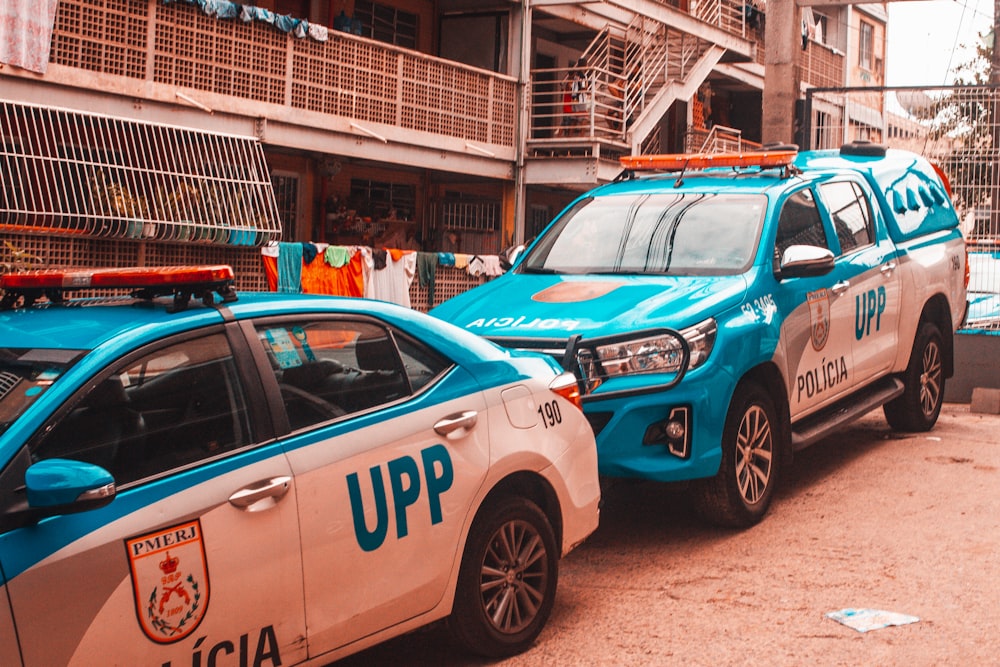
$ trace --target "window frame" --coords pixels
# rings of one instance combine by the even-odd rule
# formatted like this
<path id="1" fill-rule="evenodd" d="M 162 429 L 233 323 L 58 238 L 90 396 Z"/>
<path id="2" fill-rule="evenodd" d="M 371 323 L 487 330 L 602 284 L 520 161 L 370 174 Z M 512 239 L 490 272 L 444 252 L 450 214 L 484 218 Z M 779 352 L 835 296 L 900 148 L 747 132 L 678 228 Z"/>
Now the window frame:
<path id="1" fill-rule="evenodd" d="M 239 322 L 250 348 L 263 391 L 268 398 L 268 405 L 276 437 L 312 431 L 340 422 L 364 416 L 414 399 L 434 387 L 456 366 L 455 362 L 439 350 L 428 345 L 416 337 L 376 317 L 361 313 L 333 313 L 302 312 L 270 316 L 261 316 Z M 342 415 L 298 428 L 293 428 L 288 416 L 278 379 L 272 367 L 270 357 L 259 339 L 259 331 L 269 327 L 291 326 L 306 323 L 334 323 L 341 322 L 351 325 L 363 324 L 384 330 L 391 341 L 407 384 L 407 393 L 403 396 L 359 410 L 349 411 Z M 400 348 L 400 339 L 423 350 L 442 361 L 442 368 L 419 387 L 414 387 L 412 378 L 406 366 L 406 358 Z"/>
<path id="2" fill-rule="evenodd" d="M 877 244 L 876 231 L 874 225 L 874 214 L 865 189 L 856 181 L 852 179 L 839 179 L 829 181 L 819 184 L 817 188 L 823 207 L 830 218 L 829 222 L 834 231 L 834 236 L 837 240 L 839 256 L 845 256 Z M 849 248 L 845 248 L 837 231 L 836 222 L 836 212 L 831 205 L 830 198 L 826 190 L 829 186 L 839 186 L 845 184 L 849 184 L 854 193 L 854 202 L 860 206 L 865 223 L 865 227 L 868 233 L 868 239 L 866 243 L 860 243 Z"/>
<path id="3" fill-rule="evenodd" d="M 871 73 L 873 69 L 874 59 L 875 25 L 863 19 L 859 19 L 860 24 L 859 29 L 859 68 Z"/>
<path id="4" fill-rule="evenodd" d="M 107 364 L 81 384 L 42 424 L 25 442 L 24 449 L 34 462 L 34 451 L 44 442 L 51 432 L 101 384 L 126 367 L 161 350 L 201 338 L 222 335 L 229 348 L 235 372 L 245 403 L 248 431 L 244 445 L 230 449 L 196 460 L 123 482 L 115 478 L 116 487 L 119 491 L 171 476 L 206 465 L 211 462 L 234 456 L 257 447 L 272 438 L 273 428 L 263 407 L 264 396 L 260 390 L 256 375 L 247 375 L 245 345 L 242 336 L 234 335 L 234 326 L 221 324 L 194 329 L 147 343 L 124 354 Z"/>

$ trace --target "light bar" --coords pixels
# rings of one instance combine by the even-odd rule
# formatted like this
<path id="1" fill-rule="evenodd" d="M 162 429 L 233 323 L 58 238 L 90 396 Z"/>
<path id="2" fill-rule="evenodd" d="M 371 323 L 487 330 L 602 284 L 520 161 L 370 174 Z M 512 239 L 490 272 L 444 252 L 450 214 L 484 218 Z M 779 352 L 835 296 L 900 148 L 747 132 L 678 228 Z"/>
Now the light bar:
<path id="1" fill-rule="evenodd" d="M 114 288 L 129 289 L 158 288 L 180 288 L 235 280 L 232 268 L 226 265 L 205 266 L 149 267 L 64 270 L 39 270 L 0 275 L 0 287 L 6 290 Z"/>
<path id="2" fill-rule="evenodd" d="M 753 167 L 769 168 L 790 166 L 797 155 L 796 151 L 767 151 L 747 153 L 707 153 L 624 156 L 619 159 L 624 168 L 634 171 L 678 171 L 724 167 L 738 168 Z"/>
<path id="3" fill-rule="evenodd" d="M 62 303 L 66 291 L 85 289 L 129 289 L 134 298 L 147 299 L 169 295 L 173 296 L 172 311 L 184 310 L 192 298 L 198 298 L 208 306 L 214 302 L 213 293 L 217 293 L 225 303 L 237 300 L 234 284 L 234 272 L 229 265 L 209 265 L 205 266 L 185 266 L 87 269 L 65 270 L 42 270 L 0 275 L 0 288 L 3 292 L 0 302 L 0 310 L 14 309 L 21 300 L 24 307 L 30 307 L 43 296 L 55 303 Z"/>

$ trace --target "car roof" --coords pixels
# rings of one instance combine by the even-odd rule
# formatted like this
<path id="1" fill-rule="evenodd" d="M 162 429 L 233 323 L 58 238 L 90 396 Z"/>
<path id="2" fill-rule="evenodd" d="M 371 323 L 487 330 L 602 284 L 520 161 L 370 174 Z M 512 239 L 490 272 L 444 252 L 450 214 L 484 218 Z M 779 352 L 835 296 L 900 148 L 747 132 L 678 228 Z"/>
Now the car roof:
<path id="1" fill-rule="evenodd" d="M 175 313 L 169 312 L 163 299 L 152 302 L 122 297 L 102 299 L 73 299 L 61 304 L 37 304 L 32 307 L 0 311 L 0 345 L 8 347 L 37 347 L 67 349 L 93 349 L 105 342 L 125 335 L 139 344 L 147 339 L 160 338 L 167 334 L 223 321 L 217 310 L 200 305 Z"/>
<path id="2" fill-rule="evenodd" d="M 194 301 L 185 309 L 171 313 L 171 298 L 158 298 L 151 301 L 124 297 L 100 299 L 70 299 L 61 304 L 41 303 L 30 307 L 0 311 L 0 347 L 92 350 L 112 341 L 127 342 L 127 347 L 133 348 L 174 334 L 223 322 L 227 318 L 219 309 Z M 366 299 L 313 295 L 244 292 L 239 294 L 237 300 L 221 306 L 235 319 L 310 313 L 336 313 L 374 316 L 417 337 L 460 363 L 499 358 L 508 354 L 481 338 L 423 313 L 386 302 Z"/>
<path id="3" fill-rule="evenodd" d="M 794 169 L 789 175 L 782 168 L 764 168 L 750 167 L 739 171 L 726 167 L 717 167 L 679 172 L 638 172 L 614 182 L 594 189 L 588 195 L 604 196 L 658 193 L 715 193 L 776 195 L 799 186 L 805 181 L 819 180 L 848 174 L 877 181 L 886 180 L 885 174 L 899 175 L 913 169 L 920 158 L 910 152 L 890 149 L 878 154 L 852 154 L 843 150 L 832 149 L 799 152 L 792 162 Z"/>

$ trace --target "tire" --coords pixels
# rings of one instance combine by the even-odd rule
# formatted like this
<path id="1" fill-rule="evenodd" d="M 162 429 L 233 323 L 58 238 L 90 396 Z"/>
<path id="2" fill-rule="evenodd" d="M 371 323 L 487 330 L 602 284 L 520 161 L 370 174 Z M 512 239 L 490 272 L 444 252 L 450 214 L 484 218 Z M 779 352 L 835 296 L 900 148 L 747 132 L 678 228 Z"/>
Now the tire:
<path id="1" fill-rule="evenodd" d="M 778 479 L 783 441 L 776 411 L 771 396 L 756 383 L 745 381 L 738 385 L 731 402 L 724 426 L 722 444 L 722 458 L 719 470 L 714 477 L 700 481 L 694 485 L 693 503 L 695 511 L 705 520 L 722 527 L 745 528 L 760 522 L 768 511 Z"/>
<path id="2" fill-rule="evenodd" d="M 449 629 L 457 641 L 471 652 L 493 658 L 507 657 L 524 651 L 533 643 L 547 621 L 552 609 L 557 585 L 559 553 L 553 529 L 546 515 L 532 502 L 524 498 L 509 497 L 488 508 L 475 521 L 469 535 L 461 565 L 452 613 L 448 621 Z"/>
<path id="3" fill-rule="evenodd" d="M 883 411 L 888 422 L 892 428 L 901 431 L 920 432 L 930 430 L 935 424 L 939 416 L 943 401 L 945 381 L 943 363 L 943 348 L 942 337 L 937 326 L 929 322 L 923 322 L 918 329 L 908 365 L 902 376 L 905 387 L 903 394 L 883 406 Z"/>

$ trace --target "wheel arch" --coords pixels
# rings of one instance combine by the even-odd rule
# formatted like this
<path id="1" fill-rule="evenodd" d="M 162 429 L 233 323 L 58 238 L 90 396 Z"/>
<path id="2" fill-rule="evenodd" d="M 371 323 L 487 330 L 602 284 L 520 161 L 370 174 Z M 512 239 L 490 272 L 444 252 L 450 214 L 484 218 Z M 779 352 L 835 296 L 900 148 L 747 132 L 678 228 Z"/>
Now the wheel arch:
<path id="1" fill-rule="evenodd" d="M 791 435 L 789 400 L 784 379 L 777 365 L 772 362 L 766 362 L 749 369 L 739 380 L 737 384 L 749 381 L 756 383 L 769 393 L 772 398 L 781 428 L 781 434 L 783 449 L 787 456 L 791 455 L 790 441 Z"/>
<path id="2" fill-rule="evenodd" d="M 548 519 L 555 535 L 557 544 L 561 550 L 563 535 L 563 525 L 561 508 L 556 491 L 545 478 L 536 473 L 528 471 L 519 471 L 510 474 L 498 482 L 490 491 L 483 500 L 478 509 L 472 523 L 477 522 L 484 513 L 503 499 L 511 497 L 523 497 L 529 499 L 538 506 Z"/>
<path id="3" fill-rule="evenodd" d="M 943 348 L 943 369 L 945 378 L 951 378 L 954 374 L 954 329 L 948 300 L 944 295 L 939 293 L 931 297 L 925 304 L 921 313 L 918 326 L 924 322 L 933 323 L 938 329 L 941 336 Z"/>

